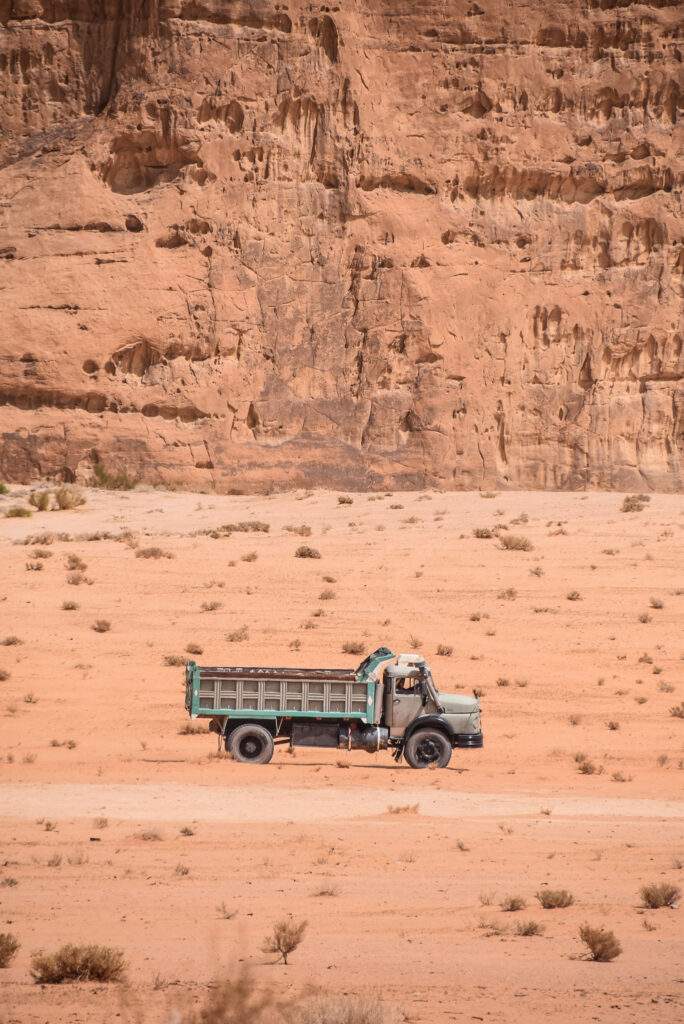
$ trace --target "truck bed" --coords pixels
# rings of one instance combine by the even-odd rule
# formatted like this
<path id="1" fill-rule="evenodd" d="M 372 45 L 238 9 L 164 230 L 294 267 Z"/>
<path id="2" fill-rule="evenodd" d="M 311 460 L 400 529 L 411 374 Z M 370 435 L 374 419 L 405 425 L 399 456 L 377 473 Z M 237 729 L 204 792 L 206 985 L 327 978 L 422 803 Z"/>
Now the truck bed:
<path id="1" fill-rule="evenodd" d="M 284 715 L 291 717 L 337 717 L 341 715 L 365 720 L 373 713 L 374 683 L 360 680 L 357 671 L 348 669 L 328 669 L 221 666 L 199 666 L 190 661 L 186 671 L 186 707 L 192 716 L 273 717 Z"/>

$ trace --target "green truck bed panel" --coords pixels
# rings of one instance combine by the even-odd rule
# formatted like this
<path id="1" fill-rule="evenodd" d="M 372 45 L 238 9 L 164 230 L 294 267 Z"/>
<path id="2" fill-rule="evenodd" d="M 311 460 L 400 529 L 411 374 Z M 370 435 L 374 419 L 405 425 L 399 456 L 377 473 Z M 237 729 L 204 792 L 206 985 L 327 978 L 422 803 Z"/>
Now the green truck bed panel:
<path id="1" fill-rule="evenodd" d="M 338 718 L 342 716 L 367 721 L 372 719 L 374 708 L 375 682 L 367 680 L 359 681 L 356 672 L 344 669 L 277 669 L 200 667 L 191 662 L 187 667 L 188 683 L 188 709 L 193 716 L 266 717 L 281 717 Z"/>

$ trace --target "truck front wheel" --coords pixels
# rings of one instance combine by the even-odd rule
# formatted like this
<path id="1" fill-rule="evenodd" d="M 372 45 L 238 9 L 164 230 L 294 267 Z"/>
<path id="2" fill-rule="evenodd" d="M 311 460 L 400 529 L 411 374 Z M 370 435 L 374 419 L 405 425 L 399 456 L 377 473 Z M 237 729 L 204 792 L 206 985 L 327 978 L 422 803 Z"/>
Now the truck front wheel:
<path id="1" fill-rule="evenodd" d="M 450 742 L 441 731 L 429 729 L 420 729 L 412 733 L 404 746 L 404 756 L 411 768 L 422 769 L 432 766 L 443 768 L 448 765 L 451 757 L 452 750 Z"/>
<path id="2" fill-rule="evenodd" d="M 228 735 L 226 746 L 234 760 L 244 763 L 259 764 L 266 764 L 272 759 L 274 748 L 273 738 L 270 732 L 262 726 L 257 724 L 245 724 L 238 727 Z"/>

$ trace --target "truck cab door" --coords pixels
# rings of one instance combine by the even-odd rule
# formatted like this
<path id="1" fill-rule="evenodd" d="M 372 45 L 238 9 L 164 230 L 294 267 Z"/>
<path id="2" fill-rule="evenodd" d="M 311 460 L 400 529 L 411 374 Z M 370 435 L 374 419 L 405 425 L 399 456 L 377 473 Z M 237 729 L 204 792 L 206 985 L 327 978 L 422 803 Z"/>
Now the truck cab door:
<path id="1" fill-rule="evenodd" d="M 424 693 L 422 680 L 414 678 L 394 678 L 386 689 L 386 718 L 391 737 L 401 737 L 412 721 L 422 713 L 424 705 Z"/>

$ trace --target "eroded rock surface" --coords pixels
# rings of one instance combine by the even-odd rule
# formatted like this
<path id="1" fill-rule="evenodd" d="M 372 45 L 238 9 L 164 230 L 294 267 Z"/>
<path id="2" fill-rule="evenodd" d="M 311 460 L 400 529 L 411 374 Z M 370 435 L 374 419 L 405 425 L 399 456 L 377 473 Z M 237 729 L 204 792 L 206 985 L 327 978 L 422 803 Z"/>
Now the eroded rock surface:
<path id="1" fill-rule="evenodd" d="M 682 23 L 680 3 L 578 0 L 510 4 L 495 0 L 350 0 L 338 6 L 258 0 L 0 0 L 0 297 L 0 477 L 20 481 L 48 474 L 86 480 L 97 462 L 147 480 L 223 489 L 298 485 L 674 489 L 680 486 L 683 394 Z"/>

